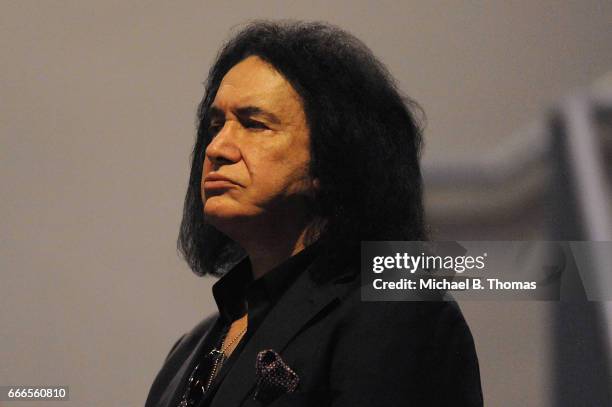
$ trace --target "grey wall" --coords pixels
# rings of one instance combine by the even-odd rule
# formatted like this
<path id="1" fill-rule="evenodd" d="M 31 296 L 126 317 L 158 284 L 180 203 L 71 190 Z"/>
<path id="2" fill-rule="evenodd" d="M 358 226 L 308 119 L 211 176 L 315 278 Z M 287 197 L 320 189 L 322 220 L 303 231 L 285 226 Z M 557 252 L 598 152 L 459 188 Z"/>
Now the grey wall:
<path id="1" fill-rule="evenodd" d="M 0 220 L 0 385 L 69 384 L 71 399 L 65 406 L 118 406 L 141 405 L 166 352 L 176 338 L 213 309 L 210 293 L 211 280 L 195 278 L 175 255 L 175 240 L 188 173 L 188 158 L 194 135 L 194 114 L 209 63 L 232 26 L 256 17 L 318 19 L 334 22 L 362 38 L 391 69 L 403 90 L 422 104 L 428 115 L 426 160 L 431 162 L 466 153 L 481 153 L 500 144 L 520 127 L 543 114 L 549 105 L 573 87 L 587 84 L 612 67 L 612 2 L 602 1 L 391 2 L 387 1 L 301 2 L 222 2 L 76 1 L 5 1 L 0 1 L 0 96 Z M 538 304 L 471 304 L 463 306 L 479 348 L 486 399 L 494 406 L 536 406 L 549 404 L 548 356 L 549 330 L 546 307 Z"/>

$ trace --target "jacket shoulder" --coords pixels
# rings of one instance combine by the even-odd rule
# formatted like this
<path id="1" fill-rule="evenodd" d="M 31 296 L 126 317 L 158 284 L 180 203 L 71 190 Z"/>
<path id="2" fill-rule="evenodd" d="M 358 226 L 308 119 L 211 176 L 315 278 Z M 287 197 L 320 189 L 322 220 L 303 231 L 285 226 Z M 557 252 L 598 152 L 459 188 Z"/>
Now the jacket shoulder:
<path id="1" fill-rule="evenodd" d="M 455 301 L 362 301 L 359 287 L 353 285 L 341 302 L 341 323 L 345 329 L 366 330 L 374 330 L 380 332 L 388 327 L 396 331 L 403 329 L 413 330 L 417 325 L 420 329 L 412 334 L 423 336 L 433 335 L 435 329 L 458 325 L 468 327 L 459 306 Z"/>
<path id="2" fill-rule="evenodd" d="M 441 406 L 451 405 L 464 406 L 483 406 L 479 368 L 473 337 L 457 303 L 452 301 L 420 302 L 361 302 L 360 293 L 357 289 L 344 302 L 344 308 L 337 327 L 330 380 L 333 392 L 336 396 L 336 405 L 394 405 L 412 402 L 416 405 Z M 355 391 L 355 389 L 368 389 L 363 391 Z"/>
<path id="3" fill-rule="evenodd" d="M 187 349 L 193 349 L 202 337 L 213 325 L 218 317 L 218 313 L 210 315 L 201 321 L 190 331 L 180 336 L 170 350 L 165 360 L 168 361 L 177 351 Z"/>

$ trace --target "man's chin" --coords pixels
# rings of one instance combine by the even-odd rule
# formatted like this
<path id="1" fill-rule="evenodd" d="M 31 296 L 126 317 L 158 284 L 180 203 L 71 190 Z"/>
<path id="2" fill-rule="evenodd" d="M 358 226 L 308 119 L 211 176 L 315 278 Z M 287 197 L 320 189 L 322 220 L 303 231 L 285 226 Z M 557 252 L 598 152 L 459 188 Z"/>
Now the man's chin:
<path id="1" fill-rule="evenodd" d="M 214 210 L 208 210 L 204 209 L 204 218 L 206 222 L 214 225 L 217 223 L 222 223 L 231 222 L 236 220 L 240 218 L 238 214 L 225 210 L 226 211 Z"/>
<path id="2" fill-rule="evenodd" d="M 233 201 L 227 197 L 222 195 L 214 195 L 209 197 L 208 196 L 204 204 L 204 215 L 206 220 L 211 221 L 217 219 L 221 220 L 234 218 L 240 215 L 240 205 L 238 205 Z"/>
<path id="3" fill-rule="evenodd" d="M 204 221 L 223 231 L 224 228 L 226 228 L 243 224 L 253 218 L 252 215 L 233 210 L 229 208 L 221 208 L 215 207 L 208 210 L 205 206 L 204 211 Z"/>

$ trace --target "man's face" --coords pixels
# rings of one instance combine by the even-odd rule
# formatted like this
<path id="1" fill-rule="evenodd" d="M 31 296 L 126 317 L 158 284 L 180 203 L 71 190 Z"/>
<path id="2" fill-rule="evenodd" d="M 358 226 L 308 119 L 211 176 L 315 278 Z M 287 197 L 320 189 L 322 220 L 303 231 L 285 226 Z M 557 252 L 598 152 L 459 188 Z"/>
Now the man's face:
<path id="1" fill-rule="evenodd" d="M 311 187 L 308 171 L 310 158 L 309 147 L 309 132 L 301 99 L 289 83 L 274 68 L 258 57 L 252 55 L 234 66 L 223 78 L 211 108 L 210 133 L 214 136 L 205 153 L 201 188 L 204 205 L 204 213 L 207 221 L 223 231 L 234 222 L 264 216 L 270 220 L 280 221 L 305 214 L 301 199 L 293 199 L 308 193 Z"/>

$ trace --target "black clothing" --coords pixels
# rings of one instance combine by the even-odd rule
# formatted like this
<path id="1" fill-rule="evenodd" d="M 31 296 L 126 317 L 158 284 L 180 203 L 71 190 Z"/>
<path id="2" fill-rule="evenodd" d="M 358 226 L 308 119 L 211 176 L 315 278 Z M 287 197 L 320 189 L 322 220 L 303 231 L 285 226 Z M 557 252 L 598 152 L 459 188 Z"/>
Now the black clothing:
<path id="1" fill-rule="evenodd" d="M 227 322 L 244 314 L 243 299 L 247 299 L 249 310 L 248 333 L 223 367 L 210 390 L 206 393 L 201 406 L 223 407 L 240 406 L 319 406 L 350 407 L 369 406 L 483 406 L 478 363 L 471 334 L 456 304 L 452 302 L 361 302 L 358 269 L 331 270 L 326 256 L 312 249 L 296 255 L 261 279 L 239 288 L 244 283 L 245 263 L 233 270 L 216 283 L 213 290 L 220 312 L 206 319 L 179 340 L 170 352 L 150 391 L 145 407 L 176 407 L 180 400 L 188 378 L 201 355 L 211 349 Z M 284 394 L 265 404 L 253 398 L 256 392 L 255 361 L 258 353 L 268 349 L 275 350 L 300 378 L 296 392 Z M 235 290 L 243 295 L 229 294 Z"/>
<path id="2" fill-rule="evenodd" d="M 314 244 L 301 251 L 267 273 L 257 280 L 253 280 L 250 262 L 247 257 L 213 285 L 212 292 L 218 307 L 219 319 L 209 334 L 206 342 L 197 358 L 198 374 L 206 380 L 211 374 L 214 362 L 212 358 L 207 357 L 213 348 L 220 349 L 224 338 L 232 322 L 238 319 L 248 312 L 247 331 L 228 359 L 224 361 L 210 388 L 206 392 L 205 399 L 210 400 L 226 373 L 231 367 L 240 353 L 243 346 L 257 329 L 267 313 L 288 287 L 307 267 L 312 261 L 317 253 L 318 245 Z"/>
<path id="3" fill-rule="evenodd" d="M 316 243 L 301 251 L 267 273 L 257 280 L 253 280 L 250 263 L 247 257 L 212 286 L 212 290 L 221 319 L 224 323 L 228 324 L 244 315 L 247 311 L 248 305 L 248 326 L 249 332 L 256 328 L 268 311 L 280 297 L 291 283 L 310 265 L 317 253 L 319 248 Z"/>

